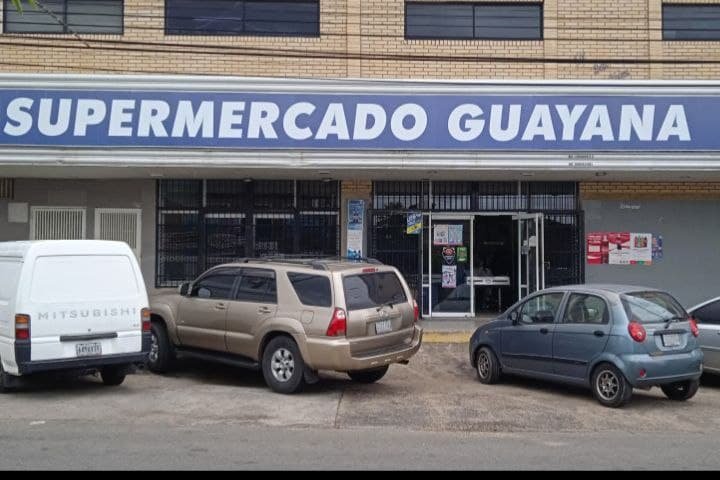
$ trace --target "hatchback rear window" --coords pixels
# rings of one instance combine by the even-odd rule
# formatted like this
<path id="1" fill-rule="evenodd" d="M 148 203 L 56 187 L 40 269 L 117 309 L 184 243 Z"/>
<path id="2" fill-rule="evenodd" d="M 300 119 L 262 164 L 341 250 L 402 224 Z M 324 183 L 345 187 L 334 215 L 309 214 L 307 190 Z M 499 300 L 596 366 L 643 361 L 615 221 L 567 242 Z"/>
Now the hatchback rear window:
<path id="1" fill-rule="evenodd" d="M 673 297 L 666 293 L 655 291 L 647 291 L 645 292 L 635 292 L 622 295 L 622 300 L 624 307 L 629 319 L 643 323 L 664 322 L 670 320 L 683 320 L 688 316 L 683 308 Z"/>
<path id="2" fill-rule="evenodd" d="M 329 278 L 324 276 L 290 272 L 287 273 L 288 277 L 300 301 L 304 305 L 309 306 L 330 307 L 332 303 L 330 282 Z"/>
<path id="3" fill-rule="evenodd" d="M 347 310 L 357 310 L 371 308 L 383 305 L 400 303 L 407 300 L 404 290 L 397 276 L 394 272 L 379 272 L 367 274 L 351 275 L 344 277 L 343 281 Z"/>

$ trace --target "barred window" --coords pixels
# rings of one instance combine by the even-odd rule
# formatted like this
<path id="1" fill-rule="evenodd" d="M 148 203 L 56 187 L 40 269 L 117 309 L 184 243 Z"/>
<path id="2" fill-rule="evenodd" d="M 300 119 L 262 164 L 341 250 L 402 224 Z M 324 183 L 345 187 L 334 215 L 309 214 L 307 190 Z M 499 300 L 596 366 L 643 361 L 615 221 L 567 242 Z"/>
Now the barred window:
<path id="1" fill-rule="evenodd" d="M 664 40 L 720 40 L 720 4 L 699 5 L 695 4 L 664 4 L 662 11 L 662 27 Z"/>

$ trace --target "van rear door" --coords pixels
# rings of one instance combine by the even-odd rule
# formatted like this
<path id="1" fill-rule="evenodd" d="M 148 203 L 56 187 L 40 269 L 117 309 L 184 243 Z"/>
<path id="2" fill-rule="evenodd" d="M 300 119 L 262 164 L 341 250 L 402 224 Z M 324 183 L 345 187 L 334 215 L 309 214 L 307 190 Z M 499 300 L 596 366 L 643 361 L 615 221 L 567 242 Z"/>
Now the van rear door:
<path id="1" fill-rule="evenodd" d="M 141 313 L 146 297 L 135 259 L 123 254 L 109 255 L 76 255 L 38 256 L 33 265 L 30 283 L 29 296 L 24 303 L 30 307 L 30 311 L 20 312 L 30 314 L 31 346 L 31 360 L 42 360 L 137 352 L 141 351 Z"/>

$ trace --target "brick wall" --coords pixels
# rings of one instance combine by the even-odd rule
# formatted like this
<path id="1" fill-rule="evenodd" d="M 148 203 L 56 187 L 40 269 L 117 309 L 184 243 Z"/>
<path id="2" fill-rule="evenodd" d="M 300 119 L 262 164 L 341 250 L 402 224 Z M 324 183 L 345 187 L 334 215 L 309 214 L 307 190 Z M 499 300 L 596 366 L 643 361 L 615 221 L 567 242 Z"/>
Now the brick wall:
<path id="1" fill-rule="evenodd" d="M 716 199 L 720 198 L 720 182 L 580 182 L 580 189 L 581 200 L 626 199 Z"/>
<path id="2" fill-rule="evenodd" d="M 165 73 L 292 77 L 318 77 L 504 79 L 711 79 L 720 77 L 720 65 L 704 64 L 677 65 L 648 63 L 657 60 L 720 59 L 720 49 L 717 42 L 662 41 L 660 0 L 544 0 L 544 39 L 536 41 L 438 40 L 405 40 L 404 35 L 404 0 L 321 0 L 321 37 L 315 38 L 228 36 L 164 36 L 164 0 L 125 0 L 124 35 L 82 35 L 82 41 L 70 35 L 1 35 L 0 44 L 3 52 L 0 71 L 10 72 L 129 73 Z M 720 0 L 694 0 L 690 3 L 720 3 Z M 544 61 L 558 58 L 572 61 L 568 63 Z M 617 59 L 629 59 L 636 63 L 618 63 Z M 681 0 L 664 0 L 668 3 L 677 3 Z"/>

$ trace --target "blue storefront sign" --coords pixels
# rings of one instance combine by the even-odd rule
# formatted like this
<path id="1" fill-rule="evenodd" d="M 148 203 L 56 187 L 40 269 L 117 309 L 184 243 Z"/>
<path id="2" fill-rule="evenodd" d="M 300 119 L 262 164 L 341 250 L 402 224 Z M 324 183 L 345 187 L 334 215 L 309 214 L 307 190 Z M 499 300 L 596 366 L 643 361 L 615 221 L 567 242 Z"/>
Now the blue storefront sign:
<path id="1" fill-rule="evenodd" d="M 216 148 L 253 149 L 350 149 L 417 150 L 591 151 L 720 151 L 720 96 L 576 95 L 440 95 L 358 94 L 180 92 L 134 91 L 22 90 L 0 89 L 0 146 Z"/>

